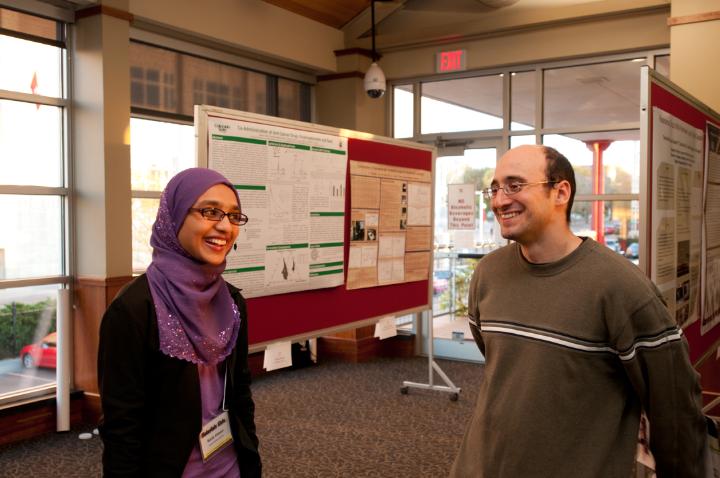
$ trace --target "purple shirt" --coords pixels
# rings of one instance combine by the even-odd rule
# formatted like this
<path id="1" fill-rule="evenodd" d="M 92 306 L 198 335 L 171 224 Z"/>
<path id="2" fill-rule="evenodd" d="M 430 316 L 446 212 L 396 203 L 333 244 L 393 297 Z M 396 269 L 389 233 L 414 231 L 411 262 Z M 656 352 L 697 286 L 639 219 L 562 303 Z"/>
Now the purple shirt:
<path id="1" fill-rule="evenodd" d="M 187 478 L 200 477 L 227 478 L 240 478 L 240 471 L 236 452 L 232 443 L 211 457 L 209 461 L 203 463 L 198 437 L 182 476 Z M 221 413 L 224 391 L 224 375 L 222 367 L 215 365 L 207 365 L 197 364 L 201 391 L 202 413 L 202 421 L 203 425 Z"/>

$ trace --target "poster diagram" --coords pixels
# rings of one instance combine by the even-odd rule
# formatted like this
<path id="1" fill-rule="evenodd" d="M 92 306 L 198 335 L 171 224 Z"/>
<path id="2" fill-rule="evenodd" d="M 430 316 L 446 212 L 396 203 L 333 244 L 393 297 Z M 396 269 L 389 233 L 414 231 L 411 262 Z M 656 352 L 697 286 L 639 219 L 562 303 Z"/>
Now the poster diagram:
<path id="1" fill-rule="evenodd" d="M 228 254 L 225 280 L 242 289 L 247 298 L 336 286 L 344 282 L 344 249 L 345 183 L 347 164 L 347 140 L 341 137 L 214 116 L 208 116 L 208 166 L 221 172 L 235 185 L 240 197 L 242 210 L 249 218 L 248 224 L 242 227 L 237 242 L 237 249 Z"/>

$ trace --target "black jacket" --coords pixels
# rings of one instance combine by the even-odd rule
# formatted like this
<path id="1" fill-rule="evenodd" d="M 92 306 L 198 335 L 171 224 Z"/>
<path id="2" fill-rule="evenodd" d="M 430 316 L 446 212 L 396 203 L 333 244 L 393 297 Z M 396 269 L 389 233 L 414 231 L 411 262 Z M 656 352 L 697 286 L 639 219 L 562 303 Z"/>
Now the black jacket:
<path id="1" fill-rule="evenodd" d="M 104 443 L 103 460 L 104 476 L 180 477 L 193 448 L 197 444 L 202 420 L 200 388 L 197 366 L 187 361 L 167 356 L 160 351 L 157 319 L 147 279 L 143 274 L 126 286 L 109 306 L 101 322 L 98 361 L 99 390 L 103 409 L 103 416 L 99 429 Z M 240 310 L 241 324 L 235 348 L 226 361 L 228 367 L 226 405 L 230 409 L 231 425 L 242 478 L 258 477 L 262 474 L 254 421 L 254 406 L 250 389 L 250 375 L 247 363 L 248 344 L 246 303 L 238 289 L 228 284 L 231 295 Z"/>

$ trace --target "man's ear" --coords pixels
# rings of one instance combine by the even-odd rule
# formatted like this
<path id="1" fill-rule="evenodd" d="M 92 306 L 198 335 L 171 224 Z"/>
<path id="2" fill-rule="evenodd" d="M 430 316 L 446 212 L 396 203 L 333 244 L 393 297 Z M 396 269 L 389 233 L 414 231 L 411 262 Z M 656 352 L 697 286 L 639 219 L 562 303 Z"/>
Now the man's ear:
<path id="1" fill-rule="evenodd" d="M 570 184 L 567 180 L 563 180 L 555 184 L 555 188 L 557 191 L 556 200 L 556 205 L 563 205 L 568 203 L 570 199 L 571 193 L 571 188 Z"/>

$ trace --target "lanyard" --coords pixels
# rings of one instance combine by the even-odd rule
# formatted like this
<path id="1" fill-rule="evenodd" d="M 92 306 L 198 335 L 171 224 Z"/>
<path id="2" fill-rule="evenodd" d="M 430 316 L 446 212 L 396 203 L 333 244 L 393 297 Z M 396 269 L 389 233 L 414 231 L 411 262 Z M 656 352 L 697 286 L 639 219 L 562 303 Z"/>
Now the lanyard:
<path id="1" fill-rule="evenodd" d="M 222 408 L 223 411 L 228 411 L 228 410 L 225 405 L 226 399 L 227 378 L 227 363 L 225 363 L 224 385 L 223 397 Z"/>

